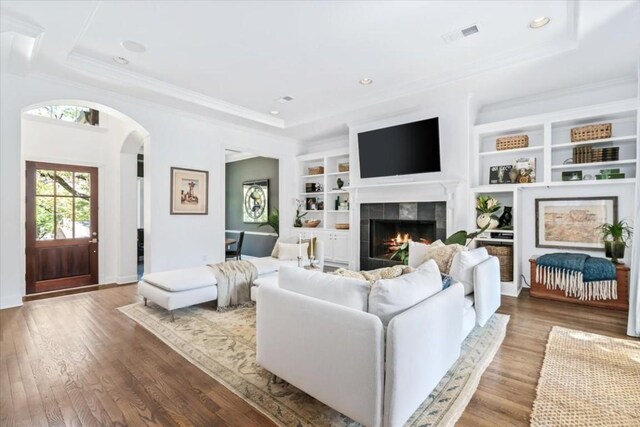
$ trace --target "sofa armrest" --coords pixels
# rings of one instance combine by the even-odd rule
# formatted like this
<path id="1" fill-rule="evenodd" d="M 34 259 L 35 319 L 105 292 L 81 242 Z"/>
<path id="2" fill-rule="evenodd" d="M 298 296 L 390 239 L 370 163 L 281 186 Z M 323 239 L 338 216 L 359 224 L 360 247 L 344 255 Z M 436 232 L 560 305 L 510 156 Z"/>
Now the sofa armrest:
<path id="1" fill-rule="evenodd" d="M 275 285 L 267 285 L 258 287 L 256 361 L 266 369 L 334 409 L 367 426 L 378 427 L 382 426 L 382 413 L 384 369 L 384 330 L 380 319 L 374 315 L 282 289 Z"/>
<path id="2" fill-rule="evenodd" d="M 478 325 L 484 326 L 489 319 L 501 305 L 501 296 L 500 267 L 498 258 L 493 255 L 474 268 L 474 305 L 476 313 L 476 321 Z"/>
<path id="3" fill-rule="evenodd" d="M 436 294 L 392 319 L 387 329 L 384 427 L 402 426 L 405 422 L 429 395 L 459 356 L 462 342 L 462 324 L 464 300 L 464 289 L 462 284 L 456 283 L 445 290 Z"/>

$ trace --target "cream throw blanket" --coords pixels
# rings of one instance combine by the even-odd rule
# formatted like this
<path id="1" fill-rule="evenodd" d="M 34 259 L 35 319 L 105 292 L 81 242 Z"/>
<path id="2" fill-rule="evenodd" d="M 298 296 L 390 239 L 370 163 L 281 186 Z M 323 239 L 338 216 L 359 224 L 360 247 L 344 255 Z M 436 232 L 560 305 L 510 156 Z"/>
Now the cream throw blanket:
<path id="1" fill-rule="evenodd" d="M 217 311 L 224 311 L 241 306 L 252 305 L 250 294 L 251 287 L 258 274 L 257 268 L 253 264 L 248 261 L 241 260 L 239 261 L 231 261 L 208 265 L 213 269 L 217 282 Z"/>

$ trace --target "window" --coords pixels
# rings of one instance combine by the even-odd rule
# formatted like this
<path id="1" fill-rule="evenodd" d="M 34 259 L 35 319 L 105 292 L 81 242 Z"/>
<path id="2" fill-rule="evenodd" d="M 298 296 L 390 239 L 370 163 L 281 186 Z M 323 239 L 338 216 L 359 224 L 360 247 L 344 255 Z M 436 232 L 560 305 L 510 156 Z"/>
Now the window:
<path id="1" fill-rule="evenodd" d="M 50 106 L 44 106 L 28 111 L 27 114 L 64 121 L 85 124 L 95 126 L 99 126 L 99 111 L 88 107 L 63 105 L 52 105 Z"/>

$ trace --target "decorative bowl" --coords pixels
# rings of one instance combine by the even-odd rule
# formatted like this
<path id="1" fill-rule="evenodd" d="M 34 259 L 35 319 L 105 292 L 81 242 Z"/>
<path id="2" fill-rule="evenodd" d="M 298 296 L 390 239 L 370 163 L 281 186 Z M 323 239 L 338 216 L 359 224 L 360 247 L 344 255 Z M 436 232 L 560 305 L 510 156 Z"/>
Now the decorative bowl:
<path id="1" fill-rule="evenodd" d="M 314 228 L 318 226 L 320 224 L 321 220 L 317 219 L 310 219 L 312 220 L 307 220 L 305 221 L 303 226 L 309 228 Z"/>

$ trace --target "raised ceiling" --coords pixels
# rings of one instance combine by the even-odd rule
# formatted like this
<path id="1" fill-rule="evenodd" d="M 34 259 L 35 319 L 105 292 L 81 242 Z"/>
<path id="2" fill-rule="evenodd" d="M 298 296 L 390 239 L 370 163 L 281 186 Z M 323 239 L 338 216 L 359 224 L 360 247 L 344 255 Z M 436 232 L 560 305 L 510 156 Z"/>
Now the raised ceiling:
<path id="1" fill-rule="evenodd" d="M 275 128 L 291 128 L 464 78 L 488 70 L 534 60 L 574 49 L 577 45 L 578 11 L 574 1 L 377 1 L 359 2 L 291 1 L 227 2 L 141 1 L 79 2 L 72 1 L 21 2 L 2 1 L 3 46 L 8 43 L 3 34 L 29 33 L 34 39 L 32 68 L 117 90 L 125 86 L 129 93 L 164 103 L 188 104 Z M 442 35 L 476 24 L 479 33 L 447 44 Z M 630 2 L 606 2 L 599 17 L 603 19 L 630 6 Z M 131 53 L 119 44 L 124 40 L 133 40 L 146 46 L 146 53 Z M 540 16 L 551 16 L 551 24 L 537 30 L 529 29 L 529 21 Z M 127 57 L 130 65 L 118 65 L 111 60 L 115 56 Z M 286 95 L 295 99 L 287 104 L 276 103 L 276 99 Z M 363 86 L 358 83 L 363 76 L 373 79 L 373 85 Z M 277 117 L 269 113 L 278 109 Z"/>

